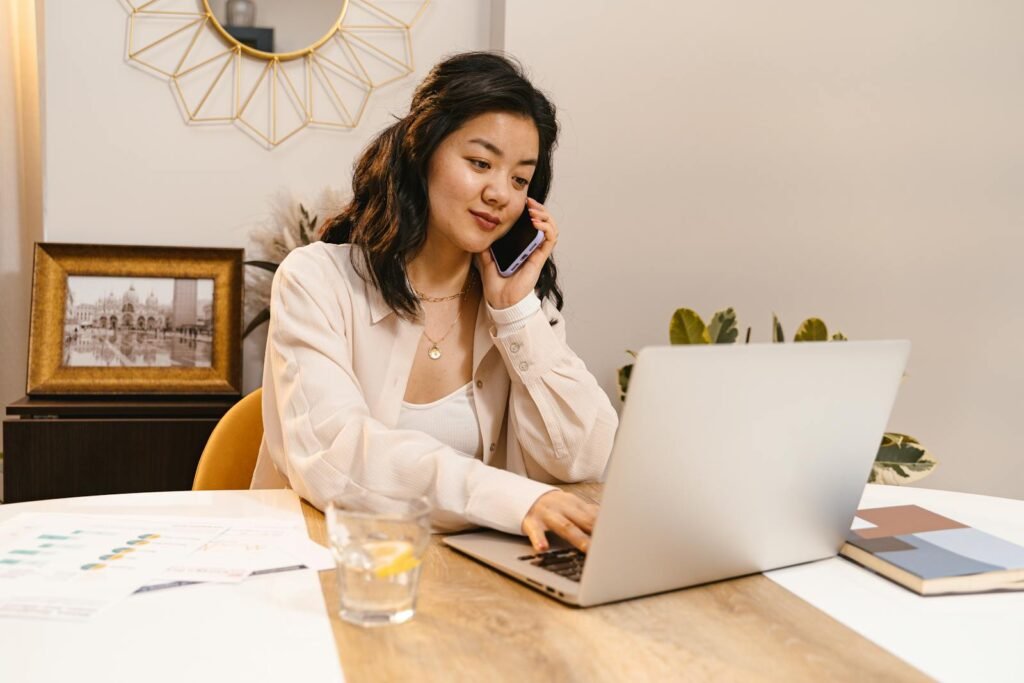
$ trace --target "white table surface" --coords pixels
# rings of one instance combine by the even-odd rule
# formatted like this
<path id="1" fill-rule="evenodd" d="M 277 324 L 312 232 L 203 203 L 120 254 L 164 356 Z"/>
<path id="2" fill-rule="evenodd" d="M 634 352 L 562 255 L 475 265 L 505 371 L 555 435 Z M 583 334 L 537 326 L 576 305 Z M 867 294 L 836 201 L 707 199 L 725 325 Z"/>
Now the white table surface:
<path id="1" fill-rule="evenodd" d="M 155 681 L 218 680 L 275 681 L 288 680 L 339 681 L 342 675 L 317 575 L 311 571 L 297 571 L 252 578 L 238 585 L 206 585 L 188 586 L 132 596 L 82 624 L 0 619 L 0 681 L 140 680 Z M 939 681 L 1024 681 L 1024 592 L 921 597 L 840 557 L 766 573 L 767 577 Z M 52 500 L 0 506 L 0 522 L 22 511 L 79 512 L 302 519 L 298 500 L 290 490 L 146 493 Z M 916 504 L 1024 546 L 1024 501 L 925 489 L 867 485 L 860 508 Z"/>
<path id="2" fill-rule="evenodd" d="M 85 623 L 0 619 L 0 682 L 134 680 L 150 682 L 221 681 L 342 681 L 342 672 L 317 573 L 309 569 L 248 578 L 240 584 L 202 584 L 136 594 L 111 606 Z M 0 506 L 0 522 L 20 512 L 72 512 L 112 514 L 294 519 L 305 529 L 298 498 L 289 490 L 142 493 L 50 500 Z"/>
<path id="3" fill-rule="evenodd" d="M 857 632 L 939 681 L 1024 681 L 1024 592 L 922 597 L 843 558 L 836 558 L 769 572 L 764 575 Z M 1009 541 L 1024 545 L 1024 501 L 945 491 L 905 487 L 867 485 L 859 508 L 914 504 Z"/>

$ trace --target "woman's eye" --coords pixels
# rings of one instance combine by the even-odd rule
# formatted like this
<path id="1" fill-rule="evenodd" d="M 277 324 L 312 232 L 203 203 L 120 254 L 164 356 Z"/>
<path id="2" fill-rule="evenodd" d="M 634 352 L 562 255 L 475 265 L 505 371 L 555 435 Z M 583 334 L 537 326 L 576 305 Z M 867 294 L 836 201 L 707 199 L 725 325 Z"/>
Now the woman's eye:
<path id="1" fill-rule="evenodd" d="M 482 170 L 487 169 L 491 166 L 489 163 L 485 161 L 477 159 L 469 159 L 469 162 L 475 167 Z"/>
<path id="2" fill-rule="evenodd" d="M 514 181 L 520 189 L 527 187 L 529 184 L 529 180 L 519 177 L 515 177 Z"/>

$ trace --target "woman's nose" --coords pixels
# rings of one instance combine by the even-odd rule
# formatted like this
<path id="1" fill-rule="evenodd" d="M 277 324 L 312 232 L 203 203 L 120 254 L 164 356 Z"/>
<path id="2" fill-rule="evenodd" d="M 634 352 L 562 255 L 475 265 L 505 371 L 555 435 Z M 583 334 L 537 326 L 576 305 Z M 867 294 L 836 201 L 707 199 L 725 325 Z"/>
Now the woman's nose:
<path id="1" fill-rule="evenodd" d="M 502 206 L 508 201 L 509 193 L 507 189 L 503 187 L 499 182 L 489 182 L 485 187 L 483 193 L 483 199 L 488 205 L 495 206 Z"/>

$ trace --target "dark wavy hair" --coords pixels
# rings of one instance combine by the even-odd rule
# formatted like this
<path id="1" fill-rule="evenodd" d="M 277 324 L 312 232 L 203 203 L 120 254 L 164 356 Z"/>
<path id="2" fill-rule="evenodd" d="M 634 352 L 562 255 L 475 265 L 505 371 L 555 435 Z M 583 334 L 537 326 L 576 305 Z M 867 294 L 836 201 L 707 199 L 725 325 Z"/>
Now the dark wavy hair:
<path id="1" fill-rule="evenodd" d="M 327 243 L 359 245 L 352 253 L 357 273 L 377 286 L 387 304 L 398 314 L 411 319 L 419 314 L 419 301 L 411 289 L 406 274 L 406 264 L 425 243 L 428 217 L 428 162 L 441 141 L 477 115 L 496 112 L 518 114 L 532 119 L 539 134 L 539 157 L 526 194 L 542 203 L 548 194 L 552 178 L 552 154 L 559 132 L 554 105 L 528 81 L 519 63 L 495 53 L 473 52 L 454 55 L 436 65 L 414 92 L 409 114 L 381 132 L 365 149 L 355 165 L 352 184 L 353 198 L 341 213 L 326 223 L 320 238 Z M 557 283 L 557 268 L 550 257 L 542 268 L 535 291 L 541 299 L 549 296 L 561 311 L 564 297 Z"/>

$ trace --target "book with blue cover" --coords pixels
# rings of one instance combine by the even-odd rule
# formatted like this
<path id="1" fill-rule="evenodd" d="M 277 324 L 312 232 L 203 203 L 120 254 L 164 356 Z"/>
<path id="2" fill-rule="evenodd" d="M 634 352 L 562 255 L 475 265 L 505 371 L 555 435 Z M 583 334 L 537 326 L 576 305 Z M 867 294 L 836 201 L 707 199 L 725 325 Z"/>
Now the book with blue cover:
<path id="1" fill-rule="evenodd" d="M 839 554 L 921 595 L 931 595 L 1019 590 L 1024 590 L 1024 547 L 914 505 L 859 509 L 856 516 L 874 526 L 853 529 Z"/>

